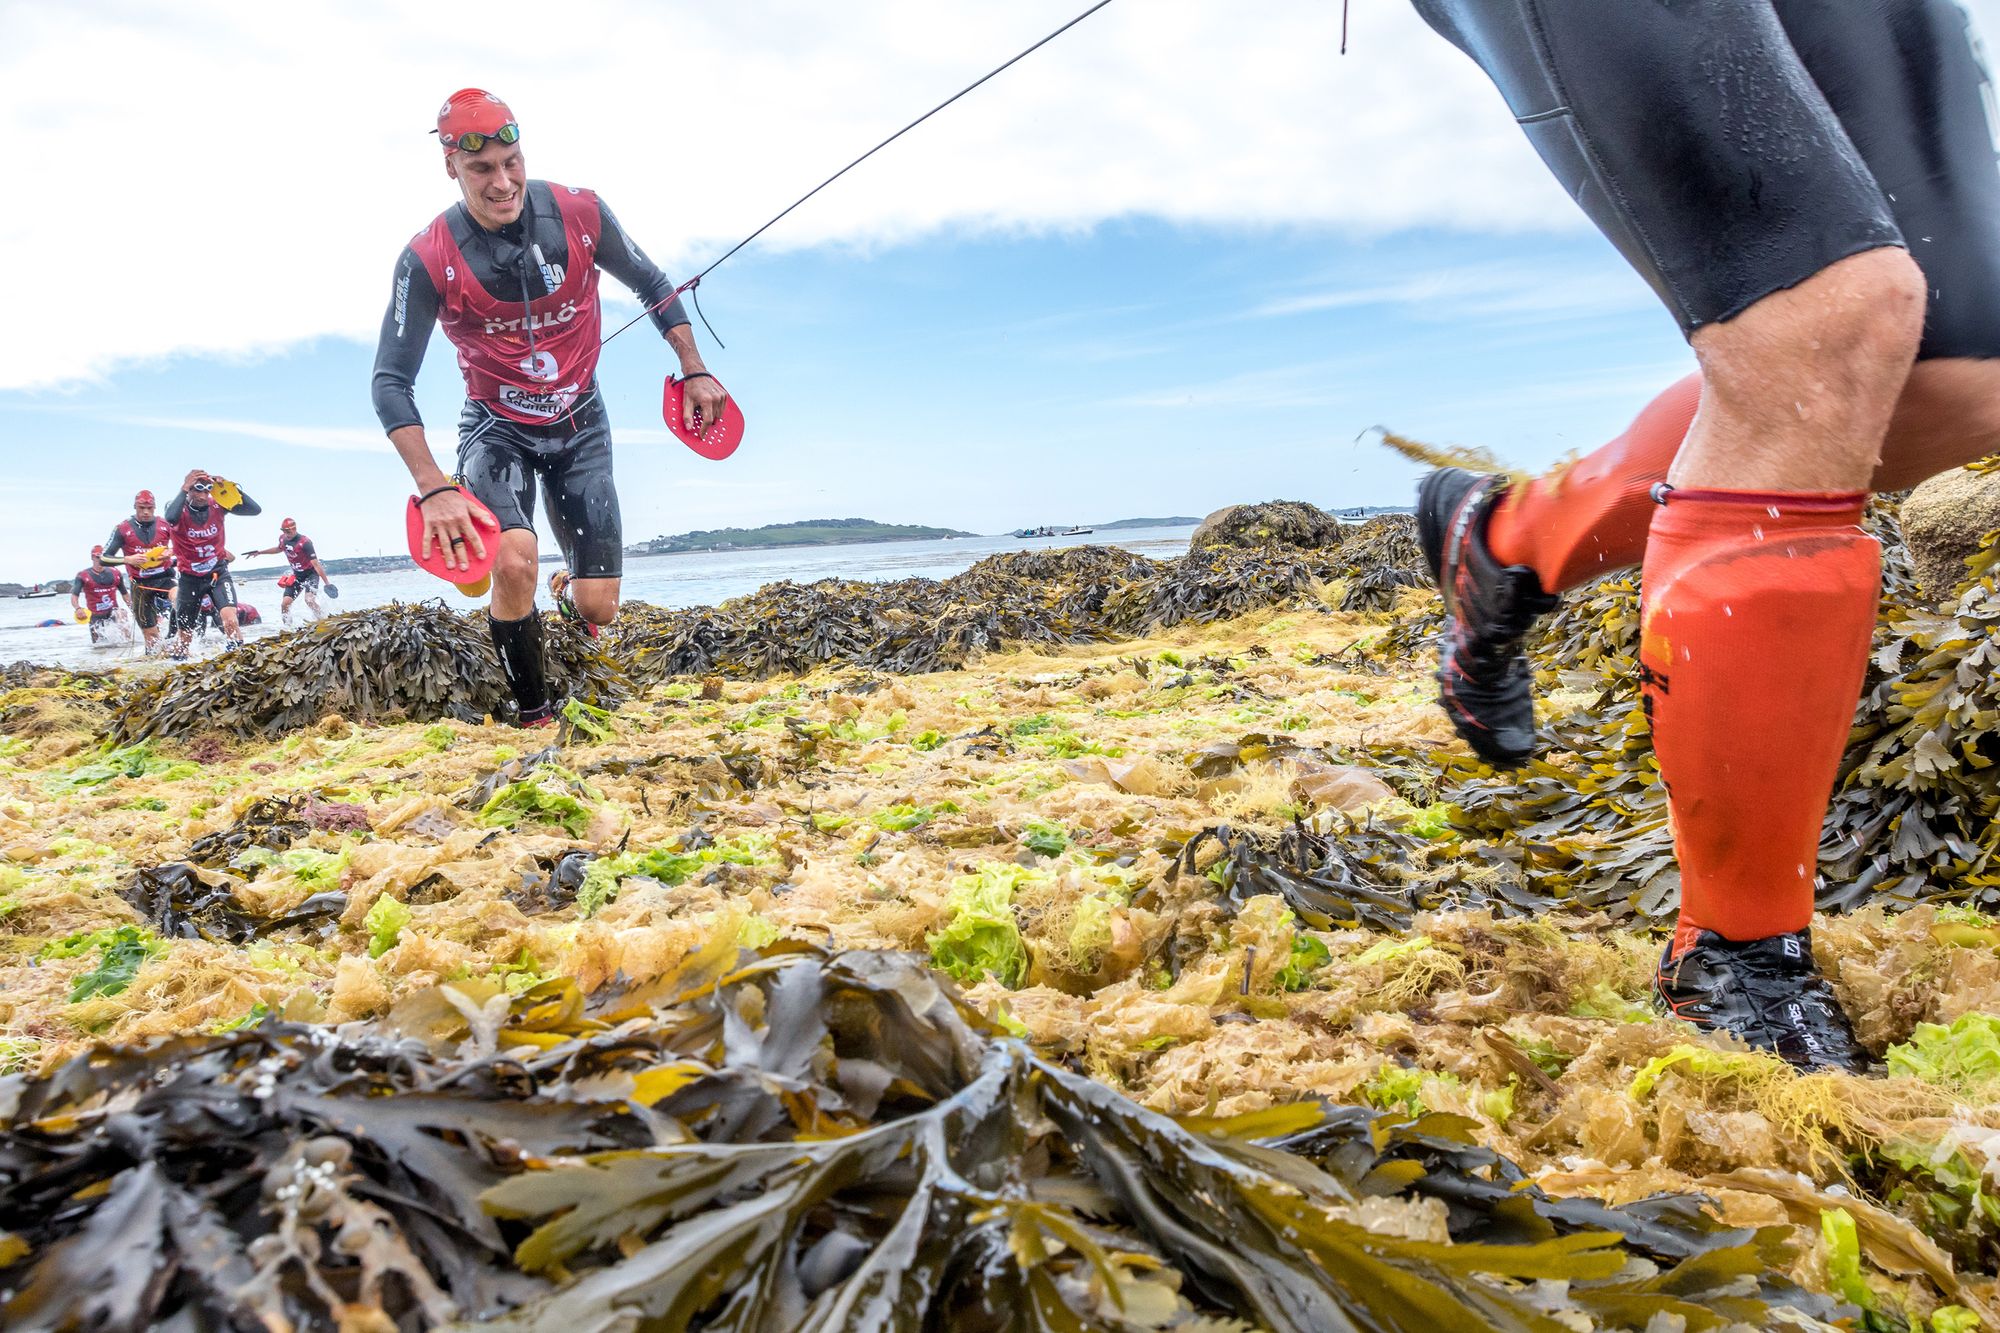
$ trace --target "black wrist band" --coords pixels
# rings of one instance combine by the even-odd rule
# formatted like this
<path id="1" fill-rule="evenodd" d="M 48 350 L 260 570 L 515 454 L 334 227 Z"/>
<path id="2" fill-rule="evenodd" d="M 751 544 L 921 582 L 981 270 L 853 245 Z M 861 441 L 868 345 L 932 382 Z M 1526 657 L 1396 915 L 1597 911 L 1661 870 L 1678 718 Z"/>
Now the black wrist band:
<path id="1" fill-rule="evenodd" d="M 713 380 L 717 377 L 707 371 L 699 371 L 683 375 L 681 378 L 681 383 L 685 383 L 694 379 L 701 378 L 705 378 Z"/>
<path id="2" fill-rule="evenodd" d="M 417 503 L 420 508 L 431 498 L 444 493 L 459 490 L 458 486 L 454 483 L 434 489 L 418 497 Z"/>

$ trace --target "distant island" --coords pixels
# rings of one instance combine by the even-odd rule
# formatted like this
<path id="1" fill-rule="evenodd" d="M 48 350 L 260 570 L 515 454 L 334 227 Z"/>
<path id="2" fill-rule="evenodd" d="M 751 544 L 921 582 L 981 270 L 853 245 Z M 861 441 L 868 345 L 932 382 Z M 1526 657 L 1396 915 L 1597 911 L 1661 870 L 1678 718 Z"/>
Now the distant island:
<path id="1" fill-rule="evenodd" d="M 1114 521 L 1084 525 L 1098 531 L 1157 527 L 1188 526 L 1196 526 L 1202 521 L 1199 517 L 1187 516 L 1153 518 L 1145 517 L 1123 519 Z"/>
<path id="2" fill-rule="evenodd" d="M 626 547 L 625 554 L 637 556 L 703 551 L 761 549 L 880 542 L 927 540 L 972 537 L 978 534 L 952 529 L 902 524 L 887 524 L 860 518 L 824 518 L 750 528 L 729 528 L 665 535 Z"/>

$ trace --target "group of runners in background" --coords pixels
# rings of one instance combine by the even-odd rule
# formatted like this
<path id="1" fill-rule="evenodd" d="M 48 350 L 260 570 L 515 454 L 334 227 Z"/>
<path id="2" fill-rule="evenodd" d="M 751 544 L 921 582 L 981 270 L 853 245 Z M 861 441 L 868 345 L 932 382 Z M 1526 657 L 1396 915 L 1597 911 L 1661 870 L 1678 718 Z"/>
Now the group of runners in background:
<path id="1" fill-rule="evenodd" d="M 226 516 L 255 517 L 263 510 L 233 482 L 195 468 L 161 510 L 152 491 L 143 489 L 134 496 L 132 513 L 114 526 L 107 540 L 91 549 L 91 561 L 71 582 L 71 604 L 78 621 L 87 621 L 93 643 L 130 642 L 135 623 L 147 654 L 184 658 L 197 632 L 212 626 L 220 630 L 226 649 L 242 642 L 242 626 L 260 619 L 255 609 L 239 603 L 229 565 L 238 557 L 226 547 Z M 311 619 L 324 615 L 318 595 L 323 585 L 330 598 L 338 595 L 310 539 L 301 533 L 294 518 L 285 517 L 275 546 L 244 551 L 243 556 L 284 555 L 289 570 L 277 580 L 282 591 L 281 620 L 291 626 L 294 602 L 302 599 Z"/>

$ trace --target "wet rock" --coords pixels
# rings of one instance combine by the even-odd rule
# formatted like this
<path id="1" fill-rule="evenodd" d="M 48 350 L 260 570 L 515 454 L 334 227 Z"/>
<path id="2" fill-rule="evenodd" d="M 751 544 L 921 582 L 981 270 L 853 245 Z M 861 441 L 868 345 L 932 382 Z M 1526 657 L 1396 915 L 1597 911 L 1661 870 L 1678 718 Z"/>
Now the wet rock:
<path id="1" fill-rule="evenodd" d="M 1326 549 L 1339 546 L 1343 535 L 1338 519 L 1310 503 L 1294 501 L 1274 501 L 1256 504 L 1230 506 L 1208 515 L 1190 540 L 1191 553 L 1222 547 Z"/>
<path id="2" fill-rule="evenodd" d="M 1984 471 L 1957 469 L 1926 481 L 1904 500 L 1901 511 L 1903 529 L 1920 588 L 1927 599 L 1940 603 L 1949 600 L 1954 589 L 1966 578 L 1965 560 L 1977 550 L 1984 535 L 2000 527 L 2000 470 Z"/>

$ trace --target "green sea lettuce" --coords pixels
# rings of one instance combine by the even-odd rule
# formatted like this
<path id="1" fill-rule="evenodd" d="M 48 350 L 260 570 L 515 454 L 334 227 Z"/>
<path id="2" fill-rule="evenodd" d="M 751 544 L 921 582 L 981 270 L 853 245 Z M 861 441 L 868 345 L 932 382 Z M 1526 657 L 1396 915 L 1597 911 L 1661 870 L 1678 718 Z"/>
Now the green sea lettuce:
<path id="1" fill-rule="evenodd" d="M 1015 891 L 1033 877 L 1025 867 L 998 863 L 985 863 L 973 874 L 958 877 L 943 906 L 947 918 L 943 928 L 926 936 L 933 964 L 967 985 L 991 976 L 1012 989 L 1023 984 L 1031 961 L 1012 908 Z"/>
<path id="2" fill-rule="evenodd" d="M 1891 1073 L 1912 1076 L 1971 1100 L 1986 1100 L 1995 1083 L 2000 1081 L 2000 1015 L 1972 1012 L 1961 1015 L 1948 1026 L 1928 1022 L 1918 1024 L 1907 1042 L 1890 1046 L 1883 1056 Z"/>

